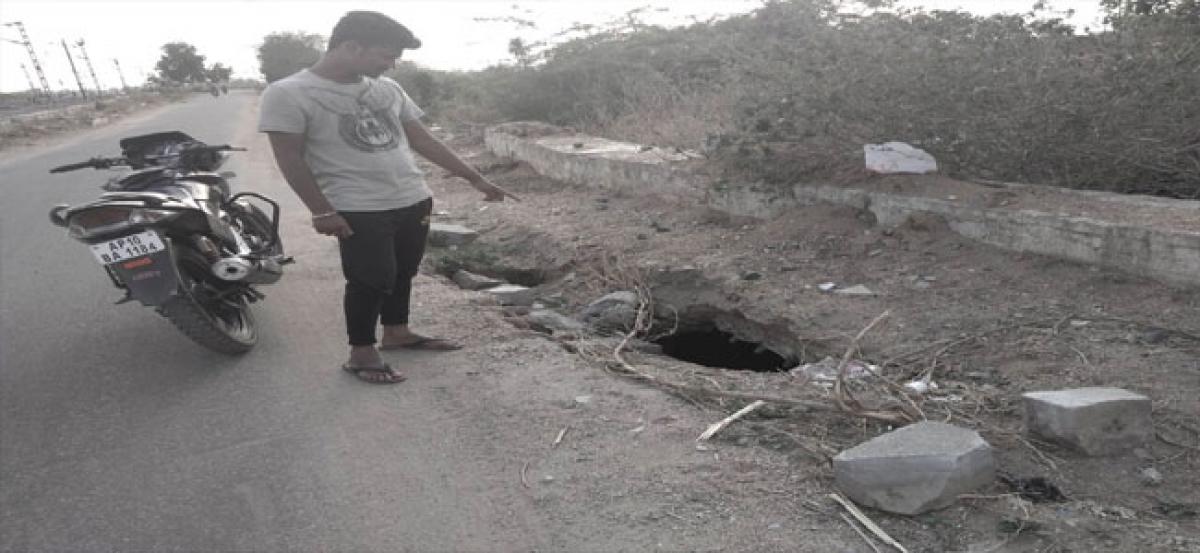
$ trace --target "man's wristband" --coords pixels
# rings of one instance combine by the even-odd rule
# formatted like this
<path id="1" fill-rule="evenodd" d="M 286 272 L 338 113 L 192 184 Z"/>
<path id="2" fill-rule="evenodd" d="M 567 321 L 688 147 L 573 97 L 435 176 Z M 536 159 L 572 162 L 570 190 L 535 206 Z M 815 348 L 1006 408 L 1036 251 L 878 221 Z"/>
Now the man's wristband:
<path id="1" fill-rule="evenodd" d="M 336 211 L 325 212 L 327 213 L 315 214 L 311 216 L 312 220 L 322 219 L 338 215 L 339 213 Z"/>

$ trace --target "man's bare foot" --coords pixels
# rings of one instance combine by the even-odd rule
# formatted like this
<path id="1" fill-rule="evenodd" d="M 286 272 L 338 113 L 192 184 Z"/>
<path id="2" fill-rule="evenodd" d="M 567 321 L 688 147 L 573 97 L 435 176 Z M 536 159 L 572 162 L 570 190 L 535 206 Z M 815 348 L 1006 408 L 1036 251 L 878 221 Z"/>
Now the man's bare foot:
<path id="1" fill-rule="evenodd" d="M 355 367 L 377 367 L 382 366 L 384 362 L 377 348 L 373 345 L 367 346 L 352 346 L 347 363 L 347 365 Z"/>
<path id="2" fill-rule="evenodd" d="M 403 349 L 433 351 L 453 351 L 462 349 L 462 346 L 455 342 L 446 339 L 414 335 L 414 337 L 406 340 L 391 341 L 385 340 L 381 345 L 379 349 L 384 350 L 392 350 Z"/>
<path id="3" fill-rule="evenodd" d="M 404 374 L 393 369 L 390 365 L 384 364 L 375 367 L 353 366 L 349 364 L 342 365 L 342 370 L 349 373 L 366 382 L 374 384 L 394 384 L 404 381 L 406 378 Z"/>
<path id="4" fill-rule="evenodd" d="M 342 365 L 342 370 L 352 374 L 360 379 L 373 384 L 393 384 L 405 380 L 403 373 L 397 371 L 383 361 L 378 350 L 373 344 L 369 346 L 352 346 L 348 362 Z"/>
<path id="5" fill-rule="evenodd" d="M 407 325 L 391 325 L 384 327 L 383 337 L 379 349 L 388 350 L 407 349 L 433 351 L 453 351 L 461 349 L 461 345 L 446 339 L 422 336 L 411 331 Z"/>

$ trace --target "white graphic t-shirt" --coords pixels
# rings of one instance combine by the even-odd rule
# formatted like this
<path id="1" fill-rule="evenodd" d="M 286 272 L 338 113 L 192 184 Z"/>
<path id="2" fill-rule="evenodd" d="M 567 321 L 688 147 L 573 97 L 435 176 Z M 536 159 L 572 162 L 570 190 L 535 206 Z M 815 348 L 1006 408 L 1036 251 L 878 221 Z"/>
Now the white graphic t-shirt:
<path id="1" fill-rule="evenodd" d="M 335 209 L 342 211 L 382 211 L 410 206 L 429 198 L 431 194 L 415 161 L 401 123 L 419 119 L 424 113 L 394 80 L 384 77 L 374 79 L 364 77 L 360 83 L 342 84 L 321 77 L 307 70 L 272 83 L 262 95 L 258 131 L 303 134 L 306 139 L 306 160 L 320 188 Z"/>

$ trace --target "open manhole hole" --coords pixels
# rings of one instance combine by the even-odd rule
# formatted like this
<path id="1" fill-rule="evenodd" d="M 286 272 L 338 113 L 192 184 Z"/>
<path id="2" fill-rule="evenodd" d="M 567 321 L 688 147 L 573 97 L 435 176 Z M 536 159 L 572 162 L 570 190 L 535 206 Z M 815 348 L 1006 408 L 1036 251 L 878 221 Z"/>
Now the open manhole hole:
<path id="1" fill-rule="evenodd" d="M 722 331 L 714 326 L 706 326 L 698 328 L 682 329 L 674 334 L 659 339 L 654 342 L 662 347 L 664 354 L 676 359 L 708 367 L 761 372 L 777 372 L 794 368 L 798 363 L 765 347 L 761 344 L 742 340 L 733 334 Z"/>

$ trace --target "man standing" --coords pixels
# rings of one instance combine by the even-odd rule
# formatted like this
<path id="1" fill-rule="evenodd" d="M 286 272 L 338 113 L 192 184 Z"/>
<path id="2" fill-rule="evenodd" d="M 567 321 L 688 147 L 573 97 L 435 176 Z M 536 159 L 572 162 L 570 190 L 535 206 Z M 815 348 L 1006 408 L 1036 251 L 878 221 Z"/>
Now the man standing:
<path id="1" fill-rule="evenodd" d="M 314 66 L 271 84 L 262 95 L 259 130 L 268 134 L 278 166 L 287 182 L 312 213 L 312 225 L 318 233 L 338 237 L 345 283 L 344 309 L 351 354 L 343 369 L 370 383 L 388 384 L 403 381 L 404 375 L 383 362 L 378 349 L 410 348 L 447 351 L 460 348 L 450 341 L 422 336 L 408 329 L 411 282 L 423 257 L 432 205 L 431 193 L 409 149 L 467 181 L 490 201 L 502 201 L 507 193 L 479 174 L 433 136 L 419 120 L 423 113 L 394 80 L 382 76 L 406 50 L 418 48 L 420 43 L 406 27 L 378 12 L 355 11 L 347 13 L 334 27 L 326 52 Z M 380 321 L 383 326 L 382 341 L 377 349 L 375 330 Z"/>

